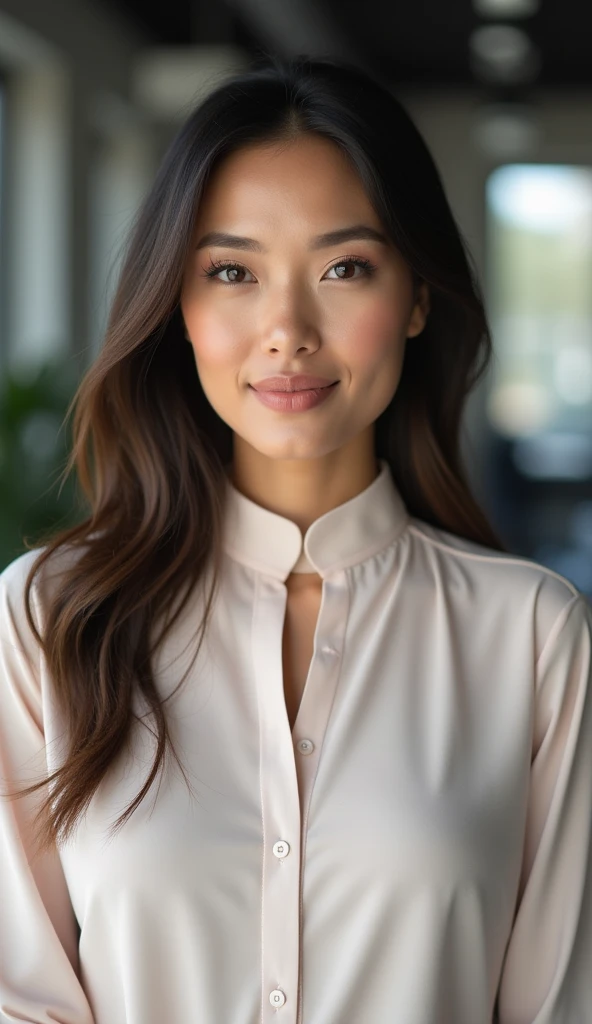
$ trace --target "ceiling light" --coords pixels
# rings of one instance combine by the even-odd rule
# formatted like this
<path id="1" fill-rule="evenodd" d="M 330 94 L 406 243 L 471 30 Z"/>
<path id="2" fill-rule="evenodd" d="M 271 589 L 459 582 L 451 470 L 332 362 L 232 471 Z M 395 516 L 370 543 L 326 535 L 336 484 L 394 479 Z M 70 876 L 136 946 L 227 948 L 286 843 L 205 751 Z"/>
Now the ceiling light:
<path id="1" fill-rule="evenodd" d="M 482 17 L 501 17 L 507 19 L 529 17 L 539 12 L 539 0 L 473 0 L 473 7 L 477 14 Z"/>
<path id="2" fill-rule="evenodd" d="M 524 104 L 508 103 L 488 104 L 479 108 L 472 129 L 472 136 L 478 148 L 489 157 L 495 160 L 515 160 L 520 158 L 533 157 L 538 151 L 542 134 L 540 120 L 537 112 Z"/>
<path id="3" fill-rule="evenodd" d="M 490 83 L 513 84 L 531 81 L 539 73 L 541 62 L 539 51 L 533 44 L 526 32 L 513 26 L 503 25 L 489 25 L 479 27 L 472 32 L 469 41 L 470 61 L 473 73 L 479 78 Z"/>

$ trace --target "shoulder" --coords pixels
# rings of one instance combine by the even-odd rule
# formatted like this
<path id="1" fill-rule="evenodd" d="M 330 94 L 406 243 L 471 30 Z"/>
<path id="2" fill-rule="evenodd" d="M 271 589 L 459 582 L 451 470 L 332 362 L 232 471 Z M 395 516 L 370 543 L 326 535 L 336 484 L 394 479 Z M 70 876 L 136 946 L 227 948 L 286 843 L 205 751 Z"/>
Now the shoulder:
<path id="1" fill-rule="evenodd" d="M 0 574 L 0 601 L 2 609 L 15 612 L 20 609 L 24 599 L 27 580 L 34 563 L 40 553 L 41 549 L 34 549 L 21 554 L 6 566 Z"/>
<path id="2" fill-rule="evenodd" d="M 0 632 L 3 634 L 8 625 L 28 627 L 26 616 L 26 595 L 27 581 L 36 561 L 47 548 L 39 547 L 25 552 L 17 557 L 0 572 Z M 43 610 L 47 601 L 59 588 L 63 572 L 73 564 L 76 554 L 71 548 L 64 546 L 56 551 L 39 568 L 32 578 L 30 593 L 30 601 L 33 620 L 39 630 L 43 619 Z"/>
<path id="3" fill-rule="evenodd" d="M 585 611 L 587 599 L 569 579 L 535 560 L 522 556 L 496 550 L 458 536 L 412 516 L 409 530 L 424 554 L 423 562 L 430 565 L 430 570 L 446 588 L 448 595 L 458 594 L 470 609 L 487 616 L 489 621 L 507 622 L 509 629 L 513 624 L 525 626 L 530 622 L 539 651 L 550 633 L 575 605 L 582 604 Z"/>

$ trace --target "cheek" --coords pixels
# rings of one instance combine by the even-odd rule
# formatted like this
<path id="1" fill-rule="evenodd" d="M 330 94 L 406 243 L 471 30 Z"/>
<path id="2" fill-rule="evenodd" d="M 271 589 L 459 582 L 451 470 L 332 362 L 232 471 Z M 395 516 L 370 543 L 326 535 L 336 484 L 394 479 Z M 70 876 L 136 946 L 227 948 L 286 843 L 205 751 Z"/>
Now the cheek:
<path id="1" fill-rule="evenodd" d="M 394 359 L 405 339 L 402 318 L 390 302 L 368 304 L 365 309 L 355 312 L 351 311 L 337 335 L 341 340 L 341 344 L 347 352 L 348 361 L 359 366 L 366 365 L 370 368 L 377 363 L 390 357 Z"/>
<path id="2" fill-rule="evenodd" d="M 234 323 L 227 313 L 223 315 L 217 314 L 215 310 L 208 310 L 205 304 L 201 302 L 200 307 L 184 309 L 184 317 L 191 339 L 196 358 L 198 363 L 213 367 L 227 365 L 240 356 L 242 348 L 240 322 Z"/>

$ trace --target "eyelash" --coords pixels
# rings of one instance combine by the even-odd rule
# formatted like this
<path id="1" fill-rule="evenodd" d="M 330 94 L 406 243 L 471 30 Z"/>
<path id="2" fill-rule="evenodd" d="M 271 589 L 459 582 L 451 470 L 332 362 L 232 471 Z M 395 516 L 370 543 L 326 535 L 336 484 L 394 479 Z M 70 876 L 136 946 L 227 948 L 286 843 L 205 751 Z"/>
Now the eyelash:
<path id="1" fill-rule="evenodd" d="M 327 272 L 335 267 L 350 263 L 361 266 L 366 276 L 369 276 L 376 271 L 377 267 L 370 262 L 369 260 L 355 256 L 345 256 L 328 268 Z M 203 275 L 209 278 L 215 278 L 218 273 L 223 269 L 248 269 L 240 264 L 229 261 L 217 260 L 211 260 L 209 265 Z M 219 282 L 225 286 L 233 286 L 250 282 Z M 359 280 L 359 278 L 354 278 L 349 280 Z"/>

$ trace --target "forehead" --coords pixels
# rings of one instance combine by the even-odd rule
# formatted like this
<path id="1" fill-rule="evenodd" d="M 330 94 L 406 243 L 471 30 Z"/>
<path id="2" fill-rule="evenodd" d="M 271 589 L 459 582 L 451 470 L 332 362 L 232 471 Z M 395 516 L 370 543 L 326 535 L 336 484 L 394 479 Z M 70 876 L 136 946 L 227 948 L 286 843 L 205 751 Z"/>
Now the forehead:
<path id="1" fill-rule="evenodd" d="M 360 219 L 379 227 L 379 222 L 357 172 L 346 155 L 334 142 L 319 135 L 309 134 L 288 142 L 276 143 L 263 143 L 242 148 L 225 157 L 213 170 L 201 200 L 196 226 L 199 231 L 230 226 L 231 221 L 267 223 L 271 226 L 290 222 L 294 231 L 313 222 L 315 227 L 322 223 L 334 227 L 340 222 Z"/>

